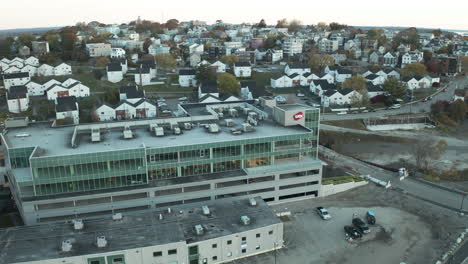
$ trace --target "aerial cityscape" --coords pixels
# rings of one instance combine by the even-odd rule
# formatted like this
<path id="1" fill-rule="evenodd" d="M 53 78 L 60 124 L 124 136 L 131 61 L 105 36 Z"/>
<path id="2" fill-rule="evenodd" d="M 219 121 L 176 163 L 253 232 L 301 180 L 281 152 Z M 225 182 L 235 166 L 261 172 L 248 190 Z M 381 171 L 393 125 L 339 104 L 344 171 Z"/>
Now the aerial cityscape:
<path id="1" fill-rule="evenodd" d="M 25 19 L 17 22 L 19 7 L 7 4 L 0 25 L 0 264 L 316 264 L 468 264 L 468 26 L 458 10 L 445 20 L 411 20 L 406 14 L 417 9 L 412 2 L 403 13 L 382 14 L 382 20 L 360 11 L 343 12 L 348 3 L 336 9 L 342 20 L 320 13 L 312 20 L 303 17 L 309 7 L 278 19 L 279 7 L 263 10 L 257 1 L 242 14 L 245 1 L 229 11 L 229 3 L 209 1 L 213 5 L 226 5 L 224 10 L 203 13 L 200 7 L 182 1 L 179 7 L 161 3 L 161 10 L 136 12 L 98 3 L 94 8 L 63 3 L 63 13 L 53 19 L 37 13 L 45 6 L 34 3 L 22 13 Z"/>

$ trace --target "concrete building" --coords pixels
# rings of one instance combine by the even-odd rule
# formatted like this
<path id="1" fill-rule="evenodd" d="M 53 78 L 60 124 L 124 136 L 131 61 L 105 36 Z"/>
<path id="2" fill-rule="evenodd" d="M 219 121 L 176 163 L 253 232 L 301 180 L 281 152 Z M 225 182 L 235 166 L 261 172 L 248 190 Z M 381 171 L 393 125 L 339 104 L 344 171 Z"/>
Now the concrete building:
<path id="1" fill-rule="evenodd" d="M 323 53 L 332 53 L 338 50 L 339 47 L 338 42 L 337 40 L 333 40 L 325 39 L 326 38 L 319 40 L 318 45 L 319 51 Z"/>
<path id="2" fill-rule="evenodd" d="M 111 44 L 101 43 L 89 43 L 91 44 L 86 44 L 86 50 L 90 57 L 97 57 L 106 56 L 106 57 L 111 55 L 112 51 Z"/>
<path id="3" fill-rule="evenodd" d="M 256 107 L 244 101 L 207 104 L 180 104 L 177 117 L 102 123 L 52 128 L 47 123 L 31 123 L 23 127 L 8 127 L 5 133 L 1 134 L 2 142 L 1 146 L 6 154 L 6 165 L 12 193 L 22 218 L 27 225 L 60 220 L 110 215 L 114 211 L 121 212 L 171 207 L 211 200 L 222 200 L 233 197 L 248 197 L 261 196 L 266 202 L 277 203 L 320 196 L 322 162 L 317 157 L 319 110 L 299 104 L 275 106 L 275 99 L 260 98 L 261 105 Z"/>
<path id="4" fill-rule="evenodd" d="M 46 54 L 50 52 L 49 45 L 50 44 L 46 41 L 33 41 L 31 42 L 32 46 L 32 50 L 35 55 L 40 56 Z"/>
<path id="5" fill-rule="evenodd" d="M 284 54 L 286 54 L 290 56 L 293 56 L 297 54 L 301 54 L 302 53 L 303 45 L 303 41 L 298 39 L 288 39 L 284 41 L 283 46 L 283 50 Z"/>
<path id="6" fill-rule="evenodd" d="M 85 264 L 129 264 L 180 263 L 194 264 L 207 263 L 225 263 L 279 249 L 284 246 L 284 225 L 262 199 L 258 198 L 211 202 L 189 207 L 176 211 L 162 209 L 144 213 L 116 213 L 113 218 L 86 220 L 77 219 L 72 223 L 60 222 L 52 226 L 37 225 L 0 230 L 1 239 L 7 241 L 2 249 L 2 263 L 19 264 L 49 264 L 62 263 Z"/>

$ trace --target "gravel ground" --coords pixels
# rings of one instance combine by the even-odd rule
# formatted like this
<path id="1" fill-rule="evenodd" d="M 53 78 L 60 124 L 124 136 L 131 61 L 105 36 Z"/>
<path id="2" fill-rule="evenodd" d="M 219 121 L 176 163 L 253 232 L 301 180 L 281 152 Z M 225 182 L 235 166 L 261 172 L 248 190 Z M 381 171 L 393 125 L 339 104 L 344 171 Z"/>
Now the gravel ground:
<path id="1" fill-rule="evenodd" d="M 391 190 L 385 190 L 370 183 L 369 185 L 336 195 L 324 198 L 313 199 L 273 206 L 276 212 L 289 211 L 293 213 L 289 221 L 285 221 L 285 243 L 286 247 L 278 251 L 235 261 L 235 263 L 258 263 L 319 264 L 351 263 L 362 264 L 391 264 L 405 262 L 409 264 L 434 263 L 454 239 L 457 234 L 467 226 L 468 218 L 460 216 L 453 212 Z M 371 234 L 365 236 L 364 240 L 351 243 L 345 241 L 344 236 L 343 226 L 350 223 L 353 213 L 363 216 L 367 210 L 374 210 L 377 216 L 377 225 L 371 227 Z M 326 206 L 334 218 L 330 221 L 322 221 L 313 210 L 317 206 Z"/>

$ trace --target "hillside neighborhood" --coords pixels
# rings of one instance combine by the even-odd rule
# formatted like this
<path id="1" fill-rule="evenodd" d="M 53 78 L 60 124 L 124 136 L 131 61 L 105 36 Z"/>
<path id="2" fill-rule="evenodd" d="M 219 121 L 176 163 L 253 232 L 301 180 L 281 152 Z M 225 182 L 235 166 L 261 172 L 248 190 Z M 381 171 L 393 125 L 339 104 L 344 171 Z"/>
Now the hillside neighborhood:
<path id="1" fill-rule="evenodd" d="M 468 264 L 468 35 L 448 30 L 410 27 L 358 27 L 335 22 L 306 25 L 298 19 L 244 23 L 166 20 L 152 21 L 139 17 L 126 23 L 110 24 L 94 21 L 57 28 L 0 32 L 0 264 L 162 264 L 275 263 L 428 264 Z"/>

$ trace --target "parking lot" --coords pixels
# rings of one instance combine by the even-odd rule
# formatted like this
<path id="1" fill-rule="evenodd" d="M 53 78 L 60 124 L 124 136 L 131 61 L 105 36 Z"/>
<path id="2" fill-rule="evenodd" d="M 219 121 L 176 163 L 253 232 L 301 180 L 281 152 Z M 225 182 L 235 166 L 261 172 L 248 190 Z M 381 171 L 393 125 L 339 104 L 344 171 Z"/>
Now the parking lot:
<path id="1" fill-rule="evenodd" d="M 255 256 L 242 260 L 238 260 L 232 263 L 256 263 L 260 264 L 281 263 L 292 264 L 319 263 L 332 264 L 336 263 L 367 264 L 423 263 L 434 263 L 452 239 L 454 235 L 466 225 L 467 217 L 461 217 L 450 211 L 393 191 L 388 191 L 371 184 L 340 194 L 324 198 L 320 198 L 273 206 L 276 212 L 292 211 L 292 216 L 284 222 L 285 226 L 285 248 L 277 251 Z M 364 221 L 367 210 L 371 210 L 376 214 L 377 224 L 371 227 L 371 233 L 366 235 L 360 240 L 356 240 L 351 243 L 345 240 L 344 226 L 351 224 L 353 213 L 357 213 Z M 325 206 L 333 217 L 327 221 L 321 219 L 315 211 L 316 206 Z"/>

